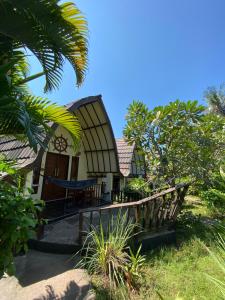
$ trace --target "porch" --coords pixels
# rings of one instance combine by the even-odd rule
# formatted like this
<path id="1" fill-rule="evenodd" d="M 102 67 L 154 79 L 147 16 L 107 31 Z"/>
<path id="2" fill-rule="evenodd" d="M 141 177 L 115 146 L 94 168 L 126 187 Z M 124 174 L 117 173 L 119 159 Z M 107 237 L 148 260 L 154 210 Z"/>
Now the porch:
<path id="1" fill-rule="evenodd" d="M 104 184 L 97 184 L 95 179 L 91 181 L 94 183 L 85 188 L 80 187 L 75 189 L 65 189 L 66 197 L 55 199 L 45 201 L 45 207 L 43 212 L 42 217 L 48 220 L 50 223 L 73 215 L 79 212 L 80 209 L 84 209 L 92 207 L 97 207 L 108 203 L 106 201 L 106 196 L 104 192 Z"/>
<path id="2" fill-rule="evenodd" d="M 43 243 L 45 250 L 48 251 L 58 247 L 59 250 L 62 245 L 63 249 L 70 248 L 72 253 L 76 252 L 82 245 L 88 233 L 93 227 L 98 227 L 102 222 L 104 230 L 108 230 L 109 222 L 112 217 L 116 218 L 118 212 L 127 213 L 127 218 L 138 224 L 140 233 L 138 238 L 143 240 L 143 236 L 158 237 L 169 232 L 173 229 L 178 214 L 180 213 L 185 196 L 188 189 L 189 184 L 181 184 L 171 188 L 167 189 L 161 192 L 146 198 L 137 201 L 133 201 L 124 203 L 112 204 L 97 207 L 97 206 L 85 209 L 78 210 L 76 214 L 54 222 L 45 225 L 44 233 L 40 243 Z"/>

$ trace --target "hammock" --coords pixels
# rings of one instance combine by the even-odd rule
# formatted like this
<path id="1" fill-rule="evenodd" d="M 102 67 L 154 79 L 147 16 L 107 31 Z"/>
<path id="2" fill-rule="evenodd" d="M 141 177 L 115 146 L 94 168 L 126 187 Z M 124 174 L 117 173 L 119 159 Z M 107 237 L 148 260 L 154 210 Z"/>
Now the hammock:
<path id="1" fill-rule="evenodd" d="M 87 188 L 95 184 L 97 184 L 97 179 L 82 180 L 78 181 L 71 181 L 59 179 L 47 176 L 45 177 L 47 181 L 47 182 L 52 183 L 56 185 L 64 188 L 69 189 L 79 190 Z"/>

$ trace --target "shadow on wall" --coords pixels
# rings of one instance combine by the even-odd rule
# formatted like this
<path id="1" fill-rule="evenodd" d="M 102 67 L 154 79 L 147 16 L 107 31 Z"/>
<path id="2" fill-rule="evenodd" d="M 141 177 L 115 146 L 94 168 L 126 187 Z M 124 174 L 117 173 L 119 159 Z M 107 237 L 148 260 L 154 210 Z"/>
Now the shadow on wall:
<path id="1" fill-rule="evenodd" d="M 66 290 L 62 293 L 58 294 L 56 294 L 52 286 L 50 285 L 46 286 L 46 293 L 36 298 L 33 298 L 33 300 L 83 300 L 88 296 L 90 287 L 89 285 L 85 285 L 81 287 L 80 287 L 73 281 L 71 281 L 67 286 Z"/>

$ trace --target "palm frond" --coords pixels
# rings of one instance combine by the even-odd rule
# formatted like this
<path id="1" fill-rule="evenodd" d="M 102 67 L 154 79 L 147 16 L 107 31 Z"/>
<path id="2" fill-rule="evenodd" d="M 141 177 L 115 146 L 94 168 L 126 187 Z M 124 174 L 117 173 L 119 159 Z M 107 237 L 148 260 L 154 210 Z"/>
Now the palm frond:
<path id="1" fill-rule="evenodd" d="M 5 87 L 0 91 L 0 134 L 9 135 L 22 136 L 27 137 L 30 145 L 36 152 L 38 145 L 45 148 L 47 140 L 46 138 L 51 132 L 51 125 L 55 123 L 63 127 L 70 132 L 75 146 L 77 146 L 80 139 L 81 131 L 80 125 L 77 118 L 65 108 L 40 97 L 36 97 L 30 94 L 26 84 L 27 81 L 32 80 L 43 74 L 38 74 L 28 77 L 24 77 L 28 74 L 29 66 L 26 61 L 26 57 L 22 52 L 18 51 L 14 54 L 14 58 L 9 60 L 0 66 L 0 79 L 1 87 Z"/>
<path id="2" fill-rule="evenodd" d="M 55 123 L 63 127 L 70 132 L 74 142 L 75 148 L 78 144 L 80 139 L 81 130 L 79 122 L 75 116 L 66 110 L 66 108 L 51 103 L 46 99 L 44 99 L 30 95 L 20 95 L 20 98 L 16 100 L 12 98 L 6 98 L 4 106 L 1 97 L 0 100 L 1 105 L 0 116 L 0 134 L 9 135 L 17 135 L 19 134 L 24 135 L 28 138 L 30 146 L 37 152 L 37 146 L 46 147 L 45 140 L 46 136 L 51 132 L 51 122 Z"/>
<path id="3" fill-rule="evenodd" d="M 87 55 L 88 51 L 87 44 L 87 23 L 78 8 L 72 2 L 64 3 L 60 5 L 54 0 L 19 0 L 2 0 L 0 3 L 0 32 L 3 37 L 8 37 L 8 47 L 10 50 L 10 43 L 17 42 L 17 47 L 27 47 L 33 52 L 41 64 L 45 73 L 46 79 L 45 91 L 49 91 L 58 86 L 62 76 L 63 65 L 65 59 L 69 60 L 73 67 L 76 74 L 77 82 L 77 86 L 83 82 L 86 69 L 87 69 Z"/>
<path id="4" fill-rule="evenodd" d="M 208 251 L 213 259 L 224 275 L 225 277 L 225 227 L 221 225 L 216 228 L 217 230 L 215 237 L 217 244 L 217 253 L 207 248 Z M 215 285 L 220 291 L 222 295 L 224 298 L 225 300 L 225 282 L 224 280 L 222 281 L 217 278 L 207 274 L 207 276 L 211 282 L 212 281 Z"/>

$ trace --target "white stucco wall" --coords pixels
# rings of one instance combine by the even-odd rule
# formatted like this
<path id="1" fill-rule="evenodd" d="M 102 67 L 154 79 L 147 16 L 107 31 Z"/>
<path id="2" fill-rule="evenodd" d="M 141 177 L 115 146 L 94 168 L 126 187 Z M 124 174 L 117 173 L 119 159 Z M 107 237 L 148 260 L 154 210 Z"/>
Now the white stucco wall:
<path id="1" fill-rule="evenodd" d="M 79 159 L 78 176 L 78 180 L 83 180 L 87 179 L 87 168 L 86 157 L 81 143 L 80 147 L 77 149 L 74 148 L 72 139 L 70 133 L 63 128 L 59 126 L 56 130 L 54 135 L 50 141 L 48 145 L 47 151 L 44 154 L 42 158 L 41 167 L 41 174 L 44 175 L 45 164 L 46 160 L 46 156 L 47 152 L 55 153 L 59 154 L 59 152 L 54 148 L 54 144 L 53 142 L 55 137 L 62 136 L 67 139 L 68 146 L 65 152 L 61 152 L 60 154 L 69 156 L 69 162 L 68 175 L 67 179 L 70 179 L 71 168 L 72 162 L 72 157 L 77 155 L 78 153 Z M 31 196 L 35 199 L 41 199 L 42 190 L 43 178 L 44 177 L 40 176 L 39 181 L 38 193 Z M 32 181 L 33 171 L 31 171 L 27 177 L 26 182 L 26 186 L 32 187 Z"/>
<path id="2" fill-rule="evenodd" d="M 67 139 L 68 146 L 66 150 L 66 152 L 61 152 L 60 154 L 69 156 L 69 161 L 68 176 L 67 178 L 69 181 L 70 177 L 72 161 L 72 157 L 77 155 L 77 153 L 79 157 L 78 176 L 78 180 L 85 180 L 89 178 L 88 176 L 87 169 L 87 162 L 85 153 L 81 142 L 79 149 L 74 149 L 73 145 L 73 141 L 69 133 L 64 128 L 60 127 L 58 127 L 55 132 L 54 136 L 53 137 L 50 141 L 48 147 L 46 151 L 43 155 L 41 165 L 41 175 L 44 175 L 46 156 L 47 152 L 55 153 L 59 154 L 59 152 L 54 148 L 54 144 L 53 142 L 55 137 L 63 135 L 62 136 Z M 111 173 L 107 174 L 103 175 L 103 177 L 98 177 L 97 181 L 99 185 L 103 182 L 107 183 L 106 184 L 106 189 L 109 194 L 110 195 L 112 188 L 112 179 L 113 177 Z M 37 193 L 32 195 L 33 199 L 41 199 L 43 180 L 43 176 L 40 176 L 39 181 L 38 191 Z M 32 171 L 27 174 L 26 179 L 26 187 L 32 187 L 32 183 L 33 171 Z"/>
<path id="3" fill-rule="evenodd" d="M 26 173 L 25 178 L 24 191 L 24 195 L 29 195 L 29 191 L 28 189 L 32 188 L 33 175 L 33 171 L 28 171 L 30 172 Z"/>

